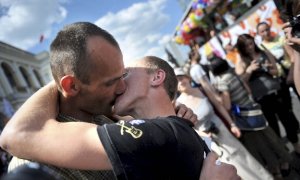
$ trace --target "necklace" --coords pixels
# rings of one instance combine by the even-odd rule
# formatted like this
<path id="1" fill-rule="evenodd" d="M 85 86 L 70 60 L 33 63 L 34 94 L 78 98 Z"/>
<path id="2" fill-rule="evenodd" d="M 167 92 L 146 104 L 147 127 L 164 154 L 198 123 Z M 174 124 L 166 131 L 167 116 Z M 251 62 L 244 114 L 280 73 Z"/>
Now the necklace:
<path id="1" fill-rule="evenodd" d="M 62 121 L 68 122 L 73 121 L 73 122 L 77 122 L 82 121 L 78 119 L 73 117 L 69 116 L 59 113 L 57 118 Z"/>
<path id="2" fill-rule="evenodd" d="M 99 125 L 108 124 L 114 123 L 113 121 L 105 116 L 101 115 L 97 116 L 93 116 L 91 121 L 88 122 L 91 123 Z M 65 115 L 60 113 L 59 115 L 58 113 L 58 117 L 57 117 L 59 121 L 66 122 L 77 122 L 84 121 L 70 116 Z"/>

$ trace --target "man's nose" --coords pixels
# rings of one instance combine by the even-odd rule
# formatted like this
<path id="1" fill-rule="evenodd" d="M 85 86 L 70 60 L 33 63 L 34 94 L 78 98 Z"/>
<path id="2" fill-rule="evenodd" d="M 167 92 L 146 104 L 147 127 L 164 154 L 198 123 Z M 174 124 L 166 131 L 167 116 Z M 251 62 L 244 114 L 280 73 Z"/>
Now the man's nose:
<path id="1" fill-rule="evenodd" d="M 119 80 L 116 92 L 117 95 L 123 94 L 125 91 L 127 87 L 127 86 L 124 79 L 123 78 Z"/>

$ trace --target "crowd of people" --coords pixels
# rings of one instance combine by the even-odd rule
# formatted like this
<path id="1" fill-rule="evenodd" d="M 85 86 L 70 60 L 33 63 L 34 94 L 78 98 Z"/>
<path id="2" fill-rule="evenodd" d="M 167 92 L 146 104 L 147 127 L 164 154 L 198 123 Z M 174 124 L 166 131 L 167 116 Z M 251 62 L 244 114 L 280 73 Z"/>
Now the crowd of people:
<path id="1" fill-rule="evenodd" d="M 175 101 L 185 104 L 192 109 L 198 118 L 195 128 L 202 137 L 210 137 L 212 142 L 212 148 L 215 152 L 219 152 L 219 155 L 224 162 L 234 164 L 238 173 L 243 179 L 267 179 L 271 178 L 280 179 L 287 176 L 293 168 L 299 179 L 299 165 L 295 165 L 295 161 L 299 161 L 300 149 L 300 144 L 298 136 L 299 128 L 299 121 L 293 112 L 291 90 L 299 102 L 299 82 L 293 81 L 299 73 L 296 69 L 299 63 L 299 38 L 295 37 L 291 34 L 292 28 L 288 22 L 283 29 L 286 33 L 286 37 L 271 33 L 271 26 L 266 22 L 259 22 L 256 29 L 257 35 L 261 37 L 262 42 L 257 44 L 254 37 L 248 34 L 243 34 L 238 37 L 236 44 L 232 44 L 230 40 L 224 40 L 223 45 L 226 52 L 226 59 L 223 59 L 213 54 L 208 58 L 208 64 L 204 65 L 200 63 L 201 59 L 198 49 L 197 44 L 194 44 L 189 55 L 189 64 L 182 68 L 174 69 L 179 82 L 178 87 L 179 95 Z M 236 111 L 243 111 L 250 107 L 255 107 L 256 112 L 261 112 L 264 121 L 264 125 L 257 127 L 251 127 L 239 122 L 242 121 L 235 116 Z M 282 139 L 278 121 L 282 123 L 287 139 L 293 146 L 293 152 L 294 156 L 292 156 Z M 300 12 L 295 7 L 300 7 L 299 3 L 295 2 L 293 10 Z M 244 159 L 240 162 L 238 160 L 239 156 Z M 259 178 L 254 175 L 260 174 Z M 229 133 L 225 137 L 224 133 Z M 297 16 L 296 12 L 292 15 Z M 250 171 L 254 171 L 253 175 Z"/>
<path id="2" fill-rule="evenodd" d="M 279 179 L 288 175 L 293 165 L 293 158 L 286 148 L 282 140 L 279 129 L 278 120 L 281 120 L 284 125 L 288 140 L 292 143 L 296 154 L 299 154 L 299 142 L 298 138 L 299 124 L 292 110 L 291 96 L 288 86 L 285 82 L 286 76 L 277 77 L 278 73 L 276 63 L 279 63 L 269 50 L 265 49 L 261 49 L 256 45 L 253 37 L 247 34 L 239 35 L 236 46 L 240 58 L 234 66 L 225 59 L 213 56 L 209 60 L 208 68 L 199 64 L 200 58 L 198 51 L 193 50 L 190 62 L 189 68 L 184 69 L 180 68 L 175 70 L 179 82 L 178 89 L 180 93 L 177 101 L 186 105 L 191 108 L 198 117 L 198 121 L 195 128 L 201 136 L 209 136 L 213 142 L 212 148 L 215 152 L 219 152 L 219 155 L 224 162 L 234 164 L 237 169 L 238 174 L 244 179 L 271 179 L 275 178 Z M 233 108 L 239 107 L 239 108 L 256 105 L 259 104 L 259 110 L 263 112 L 264 117 L 267 122 L 265 126 L 258 128 L 246 128 L 236 123 L 233 114 Z M 299 171 L 297 166 L 295 172 Z M 268 86 L 268 79 L 270 82 Z"/>
<path id="3" fill-rule="evenodd" d="M 194 43 L 189 54 L 189 66 L 173 69 L 166 61 L 154 56 L 146 56 L 124 67 L 122 54 L 118 43 L 110 33 L 89 22 L 78 22 L 66 26 L 59 32 L 51 44 L 50 53 L 50 62 L 54 81 L 43 87 L 28 99 L 8 122 L 0 137 L 1 148 L 14 156 L 10 162 L 7 173 L 2 179 L 38 178 L 61 179 L 165 179 L 236 180 L 240 179 L 251 180 L 278 180 L 288 178 L 300 179 L 300 163 L 299 121 L 293 112 L 291 89 L 299 101 L 300 85 L 300 37 L 295 37 L 293 27 L 288 23 L 284 25 L 285 37 L 273 36 L 270 32 L 271 26 L 264 21 L 257 24 L 257 34 L 262 37 L 262 43 L 258 45 L 250 34 L 241 34 L 234 45 L 231 41 L 222 43 L 227 54 L 226 60 L 211 54 L 208 65 L 202 65 L 198 45 Z M 282 138 L 278 122 L 282 122 L 288 141 L 294 146 L 291 153 Z M 257 126 L 245 123 L 239 117 L 250 117 L 261 121 Z M 295 2 L 292 12 L 295 17 L 300 13 L 300 3 Z"/>

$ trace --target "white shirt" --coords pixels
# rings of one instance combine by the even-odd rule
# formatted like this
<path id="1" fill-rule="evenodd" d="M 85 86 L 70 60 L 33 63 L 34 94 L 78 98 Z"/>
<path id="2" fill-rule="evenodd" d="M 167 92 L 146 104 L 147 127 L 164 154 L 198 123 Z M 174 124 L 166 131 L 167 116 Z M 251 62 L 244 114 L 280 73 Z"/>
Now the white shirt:
<path id="1" fill-rule="evenodd" d="M 206 74 L 204 70 L 203 69 L 200 64 L 193 64 L 190 70 L 190 75 L 193 80 L 194 81 L 198 84 L 200 84 L 200 80 L 205 76 L 206 76 Z"/>

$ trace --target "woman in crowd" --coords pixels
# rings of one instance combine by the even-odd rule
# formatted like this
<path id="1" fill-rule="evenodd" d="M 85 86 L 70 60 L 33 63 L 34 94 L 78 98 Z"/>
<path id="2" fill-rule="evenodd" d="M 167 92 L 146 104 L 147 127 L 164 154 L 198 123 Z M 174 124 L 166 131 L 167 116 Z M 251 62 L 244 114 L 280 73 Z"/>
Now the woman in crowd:
<path id="1" fill-rule="evenodd" d="M 278 63 L 282 65 L 284 69 L 285 68 L 288 69 L 291 62 L 290 62 L 292 55 L 292 49 L 286 44 L 285 43 L 284 36 L 280 36 L 279 34 L 272 34 L 270 25 L 266 22 L 262 22 L 258 23 L 256 28 L 257 32 L 258 35 L 262 38 L 261 47 L 263 49 L 265 48 L 269 50 L 276 59 Z"/>
<path id="2" fill-rule="evenodd" d="M 189 55 L 190 63 L 189 73 L 194 83 L 201 86 L 204 92 L 208 97 L 208 98 L 212 100 L 216 99 L 217 101 L 217 103 L 223 103 L 220 101 L 222 101 L 220 97 L 217 94 L 215 90 L 211 85 L 208 72 L 209 72 L 207 66 L 200 64 L 201 57 L 198 51 L 199 48 L 197 44 L 196 46 L 193 46 L 193 48 Z M 213 102 L 216 107 L 215 101 L 212 101 L 212 104 Z"/>
<path id="3" fill-rule="evenodd" d="M 277 62 L 277 67 L 279 71 L 279 76 L 281 80 L 280 82 L 281 88 L 278 92 L 279 96 L 283 99 L 282 100 L 286 107 L 287 105 L 292 111 L 292 102 L 291 95 L 289 89 L 291 87 L 292 87 L 298 97 L 299 100 L 299 94 L 298 94 L 294 85 L 293 78 L 292 79 L 293 67 L 294 65 L 292 61 L 293 60 L 292 56 L 292 48 L 285 43 L 285 41 L 284 36 L 277 35 L 273 35 L 271 32 L 271 28 L 269 24 L 265 22 L 260 22 L 257 26 L 257 33 L 261 36 L 262 40 L 261 46 L 264 48 L 268 49 L 275 57 Z"/>
<path id="4" fill-rule="evenodd" d="M 193 88 L 191 84 L 191 78 L 181 69 L 175 69 L 175 73 L 179 82 L 178 83 L 178 90 L 180 94 L 176 101 L 184 104 L 188 107 L 191 108 L 198 117 L 198 121 L 199 120 L 195 126 L 195 128 L 200 134 L 207 133 L 211 136 L 213 143 L 211 149 L 218 153 L 222 161 L 235 165 L 237 169 L 238 175 L 247 180 L 262 179 L 266 180 L 268 179 L 272 179 L 272 176 L 262 166 L 243 146 L 229 131 L 224 124 L 220 119 L 215 113 L 213 107 L 207 97 L 203 94 L 199 88 Z M 231 123 L 231 131 L 238 131 L 238 129 L 231 120 L 227 123 Z M 219 109 L 225 108 L 219 103 L 217 103 L 216 109 L 221 110 Z M 223 116 L 229 116 L 227 112 L 227 115 L 223 113 Z"/>
<path id="5" fill-rule="evenodd" d="M 287 176 L 289 172 L 289 162 L 291 161 L 291 157 L 289 153 L 285 150 L 284 145 L 270 127 L 264 126 L 254 128 L 250 126 L 243 126 L 239 127 L 239 124 L 236 123 L 241 130 L 241 136 L 239 139 L 249 152 L 274 175 L 274 177 L 280 178 L 283 176 Z M 246 107 L 252 106 L 256 103 L 251 97 L 251 95 L 246 83 L 245 83 L 235 74 L 234 69 L 230 68 L 226 60 L 216 57 L 210 60 L 210 69 L 214 76 L 217 77 L 214 84 L 216 88 L 220 93 L 225 107 L 230 112 L 233 104 L 237 107 Z"/>
<path id="6" fill-rule="evenodd" d="M 241 60 L 237 64 L 235 68 L 237 74 L 241 76 L 243 79 L 249 86 L 251 90 L 254 100 L 260 104 L 263 112 L 271 127 L 276 133 L 280 138 L 280 133 L 279 126 L 276 115 L 278 116 L 284 127 L 288 138 L 293 144 L 295 148 L 296 152 L 300 153 L 300 146 L 298 143 L 298 139 L 297 132 L 299 128 L 299 124 L 294 114 L 290 111 L 289 107 L 285 106 L 282 102 L 278 96 L 278 91 L 280 88 L 280 84 L 278 80 L 274 78 L 278 73 L 274 56 L 268 51 L 264 51 L 258 48 L 258 46 L 256 45 L 253 37 L 247 34 L 239 35 L 236 46 L 241 56 Z"/>

